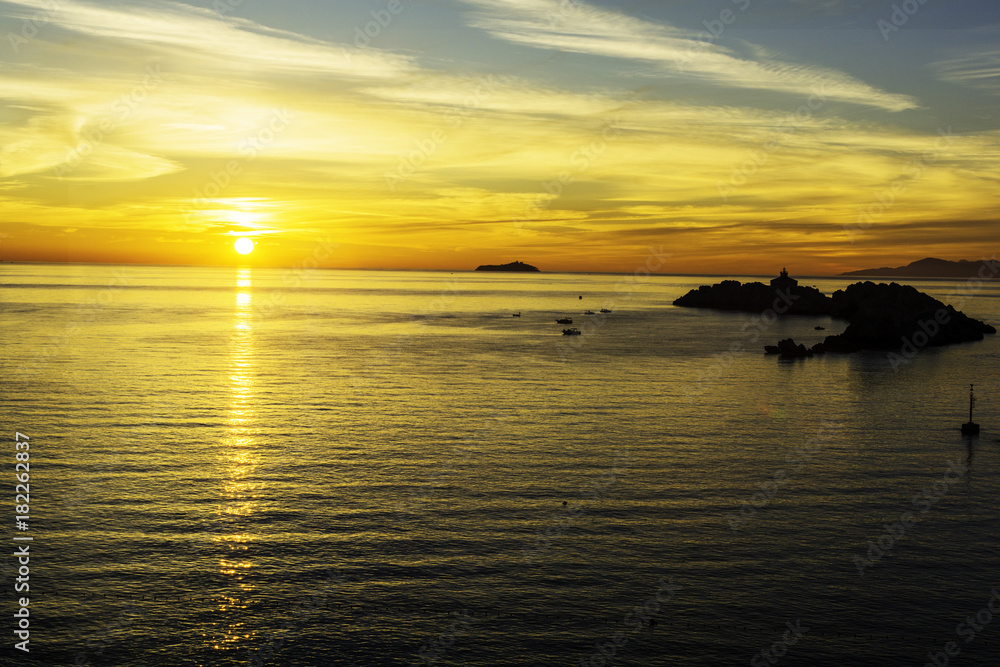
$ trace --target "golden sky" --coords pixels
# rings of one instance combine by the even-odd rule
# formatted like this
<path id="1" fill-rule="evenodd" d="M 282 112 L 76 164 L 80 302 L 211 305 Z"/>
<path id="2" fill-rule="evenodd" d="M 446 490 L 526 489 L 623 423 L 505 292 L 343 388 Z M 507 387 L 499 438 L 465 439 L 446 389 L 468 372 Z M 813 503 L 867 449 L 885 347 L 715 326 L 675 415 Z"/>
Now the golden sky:
<path id="1" fill-rule="evenodd" d="M 892 3 L 831 0 L 823 3 L 724 0 L 669 7 L 638 3 L 556 0 L 325 1 L 214 0 L 210 2 L 17 0 L 0 3 L 0 260 L 256 265 L 460 269 L 521 259 L 545 270 L 634 271 L 655 248 L 670 255 L 663 272 L 772 274 L 780 265 L 802 275 L 902 264 L 927 256 L 974 259 L 995 252 L 1000 191 L 1000 25 L 995 2 L 925 3 L 912 15 L 893 15 Z M 251 256 L 234 253 L 232 241 L 245 235 L 257 242 Z"/>

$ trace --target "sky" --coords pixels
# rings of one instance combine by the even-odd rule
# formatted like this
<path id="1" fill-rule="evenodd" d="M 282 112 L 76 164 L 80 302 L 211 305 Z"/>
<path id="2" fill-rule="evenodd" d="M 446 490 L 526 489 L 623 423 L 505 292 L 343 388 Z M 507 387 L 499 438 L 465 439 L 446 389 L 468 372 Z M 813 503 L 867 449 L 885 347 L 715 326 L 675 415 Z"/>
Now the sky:
<path id="1" fill-rule="evenodd" d="M 1000 184 L 1000 4 L 993 0 L 693 0 L 612 2 L 605 0 L 256 0 L 168 1 L 0 0 L 0 260 L 460 270 L 521 259 L 548 271 L 633 272 L 665 258 L 660 273 L 773 274 L 783 265 L 796 275 L 830 275 L 853 269 L 902 265 L 921 258 L 977 259 L 997 252 Z M 232 245 L 241 236 L 255 240 L 253 253 L 239 256 Z"/>

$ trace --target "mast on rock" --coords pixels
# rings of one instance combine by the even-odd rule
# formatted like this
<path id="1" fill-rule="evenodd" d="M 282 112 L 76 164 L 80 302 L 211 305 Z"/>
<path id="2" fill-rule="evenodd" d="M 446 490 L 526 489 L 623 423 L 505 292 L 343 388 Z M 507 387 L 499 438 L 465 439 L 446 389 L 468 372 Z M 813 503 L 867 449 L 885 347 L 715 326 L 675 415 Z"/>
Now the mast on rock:
<path id="1" fill-rule="evenodd" d="M 973 422 L 973 409 L 975 402 L 974 391 L 973 393 L 974 385 L 970 384 L 969 413 L 969 421 L 961 426 L 961 431 L 963 435 L 978 435 L 980 431 L 980 427 L 978 423 Z"/>

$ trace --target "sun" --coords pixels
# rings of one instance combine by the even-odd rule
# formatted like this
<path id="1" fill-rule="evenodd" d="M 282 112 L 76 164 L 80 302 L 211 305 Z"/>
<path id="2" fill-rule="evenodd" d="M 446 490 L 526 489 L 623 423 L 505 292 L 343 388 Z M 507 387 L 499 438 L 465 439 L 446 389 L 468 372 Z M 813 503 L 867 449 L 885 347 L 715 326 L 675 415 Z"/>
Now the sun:
<path id="1" fill-rule="evenodd" d="M 234 242 L 234 247 L 237 252 L 243 255 L 248 254 L 253 251 L 255 243 L 252 239 L 245 237 L 241 237 Z"/>

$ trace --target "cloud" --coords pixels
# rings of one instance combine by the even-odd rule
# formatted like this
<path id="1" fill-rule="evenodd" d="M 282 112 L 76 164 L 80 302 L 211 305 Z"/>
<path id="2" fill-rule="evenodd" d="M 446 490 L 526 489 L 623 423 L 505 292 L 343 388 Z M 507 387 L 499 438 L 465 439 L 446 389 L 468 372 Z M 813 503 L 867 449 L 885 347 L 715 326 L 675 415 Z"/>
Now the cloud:
<path id="1" fill-rule="evenodd" d="M 679 77 L 691 77 L 719 86 L 773 91 L 807 97 L 817 89 L 830 99 L 896 112 L 919 107 L 917 101 L 908 96 L 882 91 L 841 72 L 823 67 L 792 64 L 775 59 L 757 60 L 742 58 L 731 51 L 699 37 L 695 32 L 633 18 L 618 12 L 594 7 L 581 1 L 553 0 L 463 0 L 479 10 L 470 24 L 500 39 L 528 46 L 653 63 L 661 66 L 661 71 Z"/>
<path id="2" fill-rule="evenodd" d="M 57 167 L 54 174 L 65 180 L 94 181 L 136 181 L 180 171 L 182 166 L 174 162 L 157 156 L 146 154 L 110 144 L 101 144 L 94 146 L 92 153 L 88 155 L 88 159 L 77 167 L 69 169 L 64 173 Z"/>
<path id="3" fill-rule="evenodd" d="M 487 111 L 515 114 L 523 116 L 574 116 L 593 117 L 612 112 L 622 105 L 621 94 L 591 92 L 587 94 L 542 86 L 514 76 L 504 75 L 479 77 L 435 76 L 402 85 L 371 87 L 363 91 L 375 97 L 445 111 L 453 109 L 468 116 Z"/>
<path id="4" fill-rule="evenodd" d="M 168 1 L 131 3 L 126 7 L 92 4 L 71 0 L 59 0 L 56 11 L 50 11 L 52 0 L 4 0 L 4 4 L 20 6 L 29 11 L 14 15 L 18 18 L 30 18 L 42 12 L 51 23 L 67 30 L 92 37 L 171 50 L 175 53 L 196 53 L 209 56 L 214 67 L 222 69 L 251 64 L 256 70 L 284 74 L 331 74 L 350 79 L 380 79 L 404 76 L 415 69 L 411 58 L 374 49 L 357 49 L 315 39 L 292 32 L 273 29 L 243 18 L 222 16 L 211 10 Z"/>
<path id="5" fill-rule="evenodd" d="M 1000 50 L 992 50 L 979 53 L 971 54 L 958 58 L 936 62 L 930 66 L 940 80 L 960 83 L 996 95 L 1000 94 Z"/>

